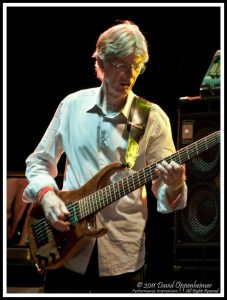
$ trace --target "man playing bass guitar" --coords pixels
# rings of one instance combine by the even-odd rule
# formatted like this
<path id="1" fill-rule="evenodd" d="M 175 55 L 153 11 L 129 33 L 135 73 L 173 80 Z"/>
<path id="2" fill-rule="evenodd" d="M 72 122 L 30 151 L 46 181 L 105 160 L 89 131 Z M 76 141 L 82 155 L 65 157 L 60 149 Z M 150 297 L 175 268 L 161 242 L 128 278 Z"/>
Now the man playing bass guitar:
<path id="1" fill-rule="evenodd" d="M 173 160 L 168 162 L 164 159 L 175 152 L 169 119 L 159 105 L 146 101 L 150 108 L 145 130 L 142 137 L 139 141 L 135 164 L 129 168 L 125 158 L 129 139 L 128 121 L 133 100 L 136 96 L 132 89 L 139 75 L 143 73 L 149 58 L 147 41 L 137 25 L 130 21 L 124 21 L 108 29 L 99 36 L 94 54 L 96 74 L 101 83 L 99 87 L 81 90 L 69 95 L 60 103 L 52 120 L 38 146 L 26 161 L 26 177 L 30 181 L 23 194 L 24 202 L 36 202 L 43 212 L 46 223 L 43 219 L 33 225 L 34 242 L 31 238 L 31 246 L 34 251 L 34 257 L 45 270 L 44 293 L 81 292 L 108 292 L 112 293 L 132 292 L 138 281 L 143 282 L 145 259 L 145 236 L 144 231 L 147 218 L 147 202 L 142 193 L 144 183 L 152 179 L 152 189 L 157 199 L 157 210 L 162 213 L 168 213 L 186 207 L 187 197 L 187 186 L 185 182 L 185 166 Z M 63 152 L 66 156 L 66 161 L 62 195 L 54 179 L 58 173 L 57 164 Z M 156 167 L 147 175 L 146 170 L 142 173 L 132 174 L 152 164 Z M 84 244 L 83 229 L 88 238 Z M 76 234 L 75 242 L 72 234 L 72 230 Z M 46 234 L 46 241 L 41 233 Z M 77 194 L 69 193 L 76 190 Z M 126 178 L 131 173 L 132 177 Z M 72 247 L 67 246 L 72 242 Z M 75 249 L 78 242 L 78 250 Z"/>

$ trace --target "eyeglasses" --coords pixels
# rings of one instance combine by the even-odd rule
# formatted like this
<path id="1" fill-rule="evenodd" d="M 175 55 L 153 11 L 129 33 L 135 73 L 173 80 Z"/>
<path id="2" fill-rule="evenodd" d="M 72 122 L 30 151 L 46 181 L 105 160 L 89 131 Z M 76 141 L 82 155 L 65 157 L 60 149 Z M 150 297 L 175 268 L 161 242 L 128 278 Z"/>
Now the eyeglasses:
<path id="1" fill-rule="evenodd" d="M 131 69 L 135 70 L 136 72 L 140 74 L 144 73 L 144 72 L 146 68 L 146 67 L 143 63 L 136 65 L 129 65 L 122 63 L 118 63 L 110 61 L 109 61 L 113 66 L 122 71 L 126 72 Z"/>

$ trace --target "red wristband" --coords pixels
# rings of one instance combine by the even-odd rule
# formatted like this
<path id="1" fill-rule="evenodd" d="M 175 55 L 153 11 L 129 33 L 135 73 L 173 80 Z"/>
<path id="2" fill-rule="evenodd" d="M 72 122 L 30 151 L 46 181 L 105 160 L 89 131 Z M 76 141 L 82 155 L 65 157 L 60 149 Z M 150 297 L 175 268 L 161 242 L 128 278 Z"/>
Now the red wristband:
<path id="1" fill-rule="evenodd" d="M 47 186 L 43 188 L 39 191 L 38 196 L 38 203 L 40 203 L 45 193 L 52 190 L 53 191 L 54 190 L 53 187 Z"/>

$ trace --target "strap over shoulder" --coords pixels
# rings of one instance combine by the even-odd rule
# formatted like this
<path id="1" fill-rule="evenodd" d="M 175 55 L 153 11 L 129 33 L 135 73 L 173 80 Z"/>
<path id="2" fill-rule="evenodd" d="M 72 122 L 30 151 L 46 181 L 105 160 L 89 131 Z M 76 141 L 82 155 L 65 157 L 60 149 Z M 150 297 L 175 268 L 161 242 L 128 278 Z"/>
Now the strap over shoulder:
<path id="1" fill-rule="evenodd" d="M 126 156 L 126 163 L 131 169 L 134 165 L 137 157 L 139 146 L 139 142 L 143 135 L 144 134 L 148 118 L 151 107 L 151 103 L 144 99 L 136 96 L 133 100 L 132 103 L 129 116 L 127 125 L 127 129 L 129 132 L 129 136 L 127 149 Z"/>

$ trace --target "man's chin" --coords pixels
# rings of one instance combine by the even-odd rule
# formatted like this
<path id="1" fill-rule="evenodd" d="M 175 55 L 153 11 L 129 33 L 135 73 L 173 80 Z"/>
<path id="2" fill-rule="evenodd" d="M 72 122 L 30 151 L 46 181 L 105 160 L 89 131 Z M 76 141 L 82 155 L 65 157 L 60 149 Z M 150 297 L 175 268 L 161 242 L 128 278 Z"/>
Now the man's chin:
<path id="1" fill-rule="evenodd" d="M 124 98 L 128 95 L 131 89 L 130 87 L 123 87 L 119 89 L 117 93 L 118 95 Z"/>

